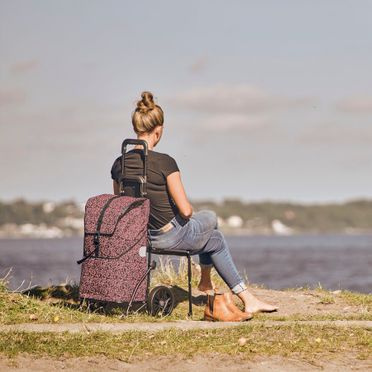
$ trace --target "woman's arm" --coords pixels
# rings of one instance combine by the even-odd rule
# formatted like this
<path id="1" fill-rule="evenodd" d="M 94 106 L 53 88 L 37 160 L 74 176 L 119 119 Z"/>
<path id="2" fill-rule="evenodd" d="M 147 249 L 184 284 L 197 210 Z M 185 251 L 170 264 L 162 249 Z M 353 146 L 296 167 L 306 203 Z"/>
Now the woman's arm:
<path id="1" fill-rule="evenodd" d="M 181 179 L 180 172 L 176 171 L 178 172 L 174 172 L 167 176 L 167 185 L 169 192 L 177 207 L 179 211 L 179 213 L 183 218 L 188 219 L 192 216 L 193 210 L 191 205 L 187 198 Z"/>

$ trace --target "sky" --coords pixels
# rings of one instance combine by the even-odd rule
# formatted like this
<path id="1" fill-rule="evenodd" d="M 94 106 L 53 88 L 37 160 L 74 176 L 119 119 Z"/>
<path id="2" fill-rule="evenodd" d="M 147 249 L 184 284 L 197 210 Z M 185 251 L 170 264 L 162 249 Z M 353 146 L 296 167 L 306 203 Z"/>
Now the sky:
<path id="1" fill-rule="evenodd" d="M 120 152 L 122 139 L 134 137 L 130 117 L 143 90 L 150 90 L 165 113 L 164 135 L 155 150 L 173 156 L 177 161 L 188 196 L 193 200 L 235 198 L 251 201 L 267 200 L 319 203 L 372 197 L 372 21 L 372 1 L 238 0 L 170 1 L 78 0 L 0 0 L 0 200 L 10 200 L 21 197 L 31 200 L 74 200 L 82 202 L 92 195 L 112 192 L 111 165 Z"/>

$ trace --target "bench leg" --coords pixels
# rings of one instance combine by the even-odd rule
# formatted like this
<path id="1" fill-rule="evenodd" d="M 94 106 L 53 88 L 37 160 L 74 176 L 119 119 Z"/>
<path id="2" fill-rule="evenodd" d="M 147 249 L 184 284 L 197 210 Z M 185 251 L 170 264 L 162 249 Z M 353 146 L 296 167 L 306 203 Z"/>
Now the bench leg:
<path id="1" fill-rule="evenodd" d="M 152 259 L 151 251 L 149 248 L 147 251 L 147 258 L 148 262 L 147 267 L 148 271 L 147 278 L 146 297 L 146 302 L 147 300 L 149 295 L 149 291 L 151 276 L 151 270 L 149 270 L 151 266 L 151 257 Z"/>
<path id="2" fill-rule="evenodd" d="M 188 265 L 188 293 L 189 305 L 189 309 L 188 316 L 192 317 L 192 296 L 191 281 L 192 277 L 191 262 L 191 258 L 190 254 L 187 255 Z"/>

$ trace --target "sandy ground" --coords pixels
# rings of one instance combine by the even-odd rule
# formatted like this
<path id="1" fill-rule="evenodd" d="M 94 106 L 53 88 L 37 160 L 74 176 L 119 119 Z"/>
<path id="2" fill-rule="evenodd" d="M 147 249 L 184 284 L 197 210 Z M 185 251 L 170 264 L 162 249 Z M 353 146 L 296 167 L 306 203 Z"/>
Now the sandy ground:
<path id="1" fill-rule="evenodd" d="M 260 299 L 279 307 L 279 311 L 272 314 L 274 318 L 278 316 L 287 316 L 298 315 L 304 319 L 310 316 L 336 315 L 339 319 L 343 317 L 361 315 L 367 313 L 367 308 L 361 305 L 354 306 L 347 303 L 341 296 L 341 291 L 327 292 L 323 293 L 316 290 L 303 290 L 305 289 L 283 291 L 259 288 L 250 288 L 250 291 Z M 206 302 L 206 294 L 193 288 L 193 301 L 194 305 L 203 306 Z M 187 301 L 187 293 L 184 289 L 174 286 L 173 290 L 178 301 Z M 331 297 L 334 303 L 322 303 L 324 296 Z M 234 295 L 236 304 L 241 305 L 241 301 Z M 228 290 L 223 287 L 222 290 Z"/>
<path id="2" fill-rule="evenodd" d="M 359 360 L 353 355 L 340 355 L 329 357 L 324 357 L 311 362 L 300 360 L 294 356 L 286 358 L 276 356 L 268 357 L 256 357 L 251 360 L 245 360 L 237 356 L 224 356 L 211 354 L 206 356 L 196 356 L 192 359 L 176 358 L 174 356 L 164 357 L 152 357 L 148 360 L 134 360 L 129 363 L 123 361 L 108 359 L 104 357 L 94 357 L 74 358 L 64 359 L 39 358 L 23 355 L 13 359 L 8 359 L 4 357 L 0 357 L 0 371 L 34 371 L 47 372 L 64 370 L 65 371 L 173 371 L 188 371 L 193 372 L 198 371 L 237 371 L 250 370 L 259 372 L 278 371 L 278 372 L 307 371 L 372 371 L 372 366 L 371 361 L 363 360 Z"/>
<path id="3" fill-rule="evenodd" d="M 353 316 L 367 312 L 366 308 L 362 306 L 353 306 L 346 303 L 340 295 L 340 291 L 330 292 L 330 296 L 334 299 L 334 303 L 321 303 L 324 296 L 324 294 L 315 290 L 305 290 L 281 291 L 266 289 L 254 288 L 250 290 L 259 298 L 275 305 L 279 306 L 279 311 L 273 314 L 274 316 L 278 315 L 283 316 L 289 316 L 297 314 L 305 316 L 336 314 L 340 317 L 352 315 Z"/>

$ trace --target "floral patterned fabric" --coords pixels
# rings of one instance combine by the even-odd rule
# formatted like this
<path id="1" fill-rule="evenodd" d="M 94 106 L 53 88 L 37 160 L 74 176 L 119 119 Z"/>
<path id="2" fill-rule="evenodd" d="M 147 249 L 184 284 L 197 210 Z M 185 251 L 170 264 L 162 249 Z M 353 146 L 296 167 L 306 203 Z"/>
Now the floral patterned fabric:
<path id="1" fill-rule="evenodd" d="M 146 272 L 147 268 L 146 248 L 147 244 L 147 228 L 150 207 L 148 199 L 123 196 L 118 197 L 111 194 L 102 194 L 89 199 L 85 207 L 84 226 L 85 231 L 84 242 L 84 256 L 89 256 L 82 264 L 79 293 L 81 298 L 112 302 L 129 302 L 134 288 Z M 133 301 L 146 301 L 147 279 L 145 279 L 140 286 Z M 108 202 L 110 203 L 104 212 L 98 238 L 96 235 L 97 246 L 94 242 L 98 221 L 102 211 Z"/>

